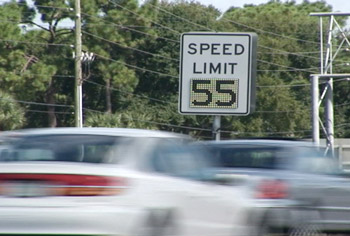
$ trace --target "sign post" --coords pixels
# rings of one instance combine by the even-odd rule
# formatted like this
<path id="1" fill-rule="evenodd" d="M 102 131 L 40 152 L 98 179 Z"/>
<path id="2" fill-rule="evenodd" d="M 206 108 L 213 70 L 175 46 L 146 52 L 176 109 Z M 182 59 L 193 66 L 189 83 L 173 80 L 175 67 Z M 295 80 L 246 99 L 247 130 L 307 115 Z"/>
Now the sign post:
<path id="1" fill-rule="evenodd" d="M 257 36 L 255 33 L 222 33 L 200 32 L 192 32 L 188 33 L 183 33 L 181 37 L 181 44 L 179 100 L 179 113 L 184 114 L 211 115 L 247 115 L 254 111 L 255 107 L 255 89 L 256 67 L 256 58 Z"/>

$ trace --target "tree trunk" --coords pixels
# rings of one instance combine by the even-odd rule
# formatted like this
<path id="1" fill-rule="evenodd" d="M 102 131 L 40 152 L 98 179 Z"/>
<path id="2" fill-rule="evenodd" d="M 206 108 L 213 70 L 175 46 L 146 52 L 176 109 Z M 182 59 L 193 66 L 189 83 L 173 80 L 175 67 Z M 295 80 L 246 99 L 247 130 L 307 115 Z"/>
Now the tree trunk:
<path id="1" fill-rule="evenodd" d="M 48 126 L 54 128 L 52 127 L 57 127 L 57 118 L 55 114 L 55 107 L 53 106 L 48 106 Z M 51 104 L 55 104 L 55 99 L 54 97 L 55 93 L 51 80 L 51 82 L 47 91 L 46 92 L 46 103 Z"/>
<path id="2" fill-rule="evenodd" d="M 112 109 L 111 94 L 111 79 L 108 78 L 106 81 L 106 112 L 110 114 L 112 113 Z"/>

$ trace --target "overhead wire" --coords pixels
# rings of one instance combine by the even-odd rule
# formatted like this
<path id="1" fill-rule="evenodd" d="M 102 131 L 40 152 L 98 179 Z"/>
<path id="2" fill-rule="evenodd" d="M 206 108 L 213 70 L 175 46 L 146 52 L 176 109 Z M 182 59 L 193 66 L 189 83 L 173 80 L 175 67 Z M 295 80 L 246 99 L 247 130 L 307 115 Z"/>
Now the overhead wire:
<path id="1" fill-rule="evenodd" d="M 67 47 L 72 47 L 73 45 L 68 44 L 52 43 L 44 43 L 34 42 L 26 41 L 16 40 L 4 39 L 0 39 L 0 41 L 5 42 L 9 42 L 25 44 L 40 45 L 48 45 L 52 46 Z"/>
<path id="2" fill-rule="evenodd" d="M 157 9 L 170 15 L 178 19 L 180 19 L 184 21 L 193 25 L 198 26 L 207 30 L 214 31 L 214 30 L 206 26 L 201 25 L 184 18 L 174 14 L 153 4 L 148 4 L 150 5 Z"/>
<path id="3" fill-rule="evenodd" d="M 140 95 L 128 92 L 123 91 L 119 89 L 116 89 L 112 87 L 110 87 L 111 91 L 113 91 L 122 92 L 122 93 L 131 95 L 139 97 L 146 98 L 150 100 L 164 103 L 171 104 L 178 104 L 175 102 L 170 102 L 154 98 L 148 96 Z M 298 110 L 273 110 L 271 111 L 257 110 L 256 113 L 288 113 L 295 112 Z M 94 82 L 90 81 L 85 81 L 85 82 L 96 85 L 102 87 L 106 87 L 108 86 L 104 85 Z M 308 86 L 311 84 L 298 84 L 296 85 L 291 85 L 294 86 Z M 271 87 L 273 86 L 268 86 Z M 279 86 L 274 86 L 277 87 Z M 266 87 L 268 87 L 267 85 Z"/>
<path id="4" fill-rule="evenodd" d="M 232 23 L 235 23 L 240 24 L 265 33 L 269 33 L 274 35 L 277 36 L 296 40 L 304 42 L 318 43 L 312 41 L 300 39 L 295 38 L 283 35 L 282 35 L 272 32 L 262 30 L 242 24 L 231 20 L 223 19 L 224 21 L 228 21 Z M 177 18 L 197 26 L 205 27 L 206 28 L 213 31 L 213 29 L 207 27 L 193 22 L 189 20 L 182 17 L 176 15 L 170 12 L 152 4 L 148 4 Z M 124 7 L 117 3 L 111 0 L 107 0 L 112 4 L 121 8 L 139 17 L 143 17 L 144 19 L 146 18 L 137 13 L 125 7 Z M 259 45 L 259 47 L 267 48 L 273 50 L 277 50 L 282 51 L 286 53 L 301 56 L 303 55 L 298 55 L 303 52 L 289 52 L 278 49 L 266 47 L 266 46 Z M 72 11 L 72 8 L 64 8 L 51 6 L 37 5 L 33 5 L 39 7 L 48 8 L 59 9 Z M 151 22 L 171 31 L 176 32 L 180 35 L 180 32 L 174 30 L 169 27 L 165 26 L 153 21 L 151 21 Z M 208 14 L 210 13 L 206 12 L 204 13 Z M 118 25 L 121 27 L 123 26 Z M 87 15 L 89 14 L 84 14 Z"/>
<path id="5" fill-rule="evenodd" d="M 82 32 L 83 34 L 91 36 L 98 39 L 112 44 L 117 45 L 123 48 L 131 50 L 142 53 L 156 57 L 162 58 L 165 59 L 174 61 L 179 62 L 179 60 L 177 59 L 172 58 L 164 56 L 157 54 L 151 53 L 146 51 L 131 47 L 123 45 L 123 44 L 112 41 L 96 35 L 82 30 Z"/>
<path id="6" fill-rule="evenodd" d="M 0 96 L 0 100 L 3 100 L 7 101 L 20 103 L 24 104 L 33 105 L 48 106 L 59 107 L 69 107 L 71 108 L 75 106 L 73 105 L 56 104 L 44 103 L 38 102 L 26 101 L 13 99 L 1 98 Z"/>
<path id="7" fill-rule="evenodd" d="M 133 65 L 117 60 L 116 60 L 112 58 L 103 56 L 94 52 L 93 52 L 95 56 L 99 57 L 99 58 L 111 61 L 122 64 L 126 66 L 140 71 L 147 72 L 155 74 L 159 74 L 158 75 L 163 77 L 178 78 L 177 76 L 173 76 L 173 75 L 160 72 L 148 69 L 143 68 Z"/>
<path id="8" fill-rule="evenodd" d="M 176 128 L 180 128 L 192 130 L 209 131 L 211 131 L 211 129 L 207 129 L 194 127 L 186 126 L 177 125 L 166 123 L 151 121 L 147 120 L 135 119 L 137 118 L 124 117 L 124 119 L 126 119 L 136 121 L 147 123 L 149 123 L 153 124 L 166 126 Z M 85 109 L 87 110 L 98 113 L 103 114 L 101 113 L 105 114 L 105 112 L 103 112 L 91 109 Z"/>
<path id="9" fill-rule="evenodd" d="M 74 10 L 73 8 L 67 7 L 58 7 L 45 5 L 35 4 L 30 5 L 26 3 L 15 2 L 16 5 L 22 5 L 32 7 L 43 8 L 52 9 L 56 9 L 69 11 L 73 12 Z M 8 2 L 4 2 L 2 3 L 6 3 Z M 13 2 L 9 2 L 7 3 L 11 3 Z"/>
<path id="10" fill-rule="evenodd" d="M 49 113 L 52 113 L 52 111 L 48 111 L 36 110 L 26 109 L 25 112 L 40 113 L 47 113 L 45 114 Z M 70 115 L 74 114 L 74 112 L 62 112 L 54 111 L 53 113 L 57 114 L 61 114 Z"/>
<path id="11" fill-rule="evenodd" d="M 283 65 L 279 65 L 281 64 L 274 63 L 273 65 L 282 67 L 290 69 L 294 69 L 296 71 L 301 71 L 306 70 L 305 72 L 308 72 L 313 73 L 315 72 L 306 71 L 308 70 L 306 69 L 301 68 L 290 67 Z M 184 18 L 176 15 L 165 10 L 163 11 L 165 12 L 172 16 L 175 16 L 179 19 L 181 19 L 196 26 L 198 26 L 198 24 Z M 286 53 L 292 54 L 297 56 L 308 57 L 308 56 L 296 54 L 296 53 L 287 52 L 287 51 L 277 49 L 280 51 L 282 51 Z M 264 46 L 258 45 L 258 47 L 263 47 L 266 49 L 274 50 L 276 49 Z M 136 12 L 129 10 L 134 14 L 140 17 L 141 15 L 136 13 Z M 127 8 L 121 6 L 121 5 L 114 3 L 116 5 L 123 8 L 128 10 Z M 270 62 L 265 61 L 261 60 L 261 62 L 270 64 Z M 207 29 L 211 30 L 212 31 L 216 31 L 212 29 L 207 27 Z M 155 7 L 153 4 L 149 4 L 154 7 Z M 159 9 L 159 7 L 157 7 L 155 8 Z M 111 0 L 108 1 L 111 2 Z M 316 59 L 318 58 L 313 58 Z M 169 28 L 168 26 L 167 28 Z"/>
<path id="12" fill-rule="evenodd" d="M 292 71 L 297 70 L 305 70 L 303 69 L 298 69 L 298 68 L 284 66 L 284 67 L 288 68 Z M 265 61 L 261 61 L 261 62 L 271 64 L 278 66 L 282 66 L 281 65 Z M 273 71 L 271 70 L 257 70 L 260 71 Z M 102 39 L 104 38 L 94 35 L 96 37 L 98 37 Z M 146 69 L 139 68 L 138 66 L 138 69 L 144 70 Z M 152 71 L 154 72 L 158 74 L 160 73 L 158 72 Z M 282 71 L 288 71 L 286 70 L 279 70 Z M 133 48 L 131 49 L 138 50 L 134 48 Z M 149 53 L 144 51 L 143 51 L 145 53 Z M 89 33 L 88 33 L 88 34 L 93 35 Z M 24 42 L 27 43 L 29 42 Z M 110 42 L 113 43 L 115 42 Z M 64 45 L 67 46 L 69 45 Z M 128 65 L 131 66 L 133 65 Z M 88 32 L 84 32 L 86 33 Z M 106 40 L 105 38 L 104 40 Z M 71 46 L 70 44 L 69 46 Z M 149 72 L 151 72 L 150 70 Z M 310 72 L 309 70 L 308 72 Z"/>
<path id="13" fill-rule="evenodd" d="M 274 65 L 279 67 L 291 69 L 296 71 L 300 71 L 312 73 L 317 73 L 317 71 L 311 71 L 307 69 L 309 68 L 297 68 L 283 65 L 271 62 L 270 62 L 263 60 L 259 59 L 256 61 L 271 65 Z"/>
<path id="14" fill-rule="evenodd" d="M 306 41 L 316 44 L 320 44 L 319 43 L 311 41 L 300 39 L 295 38 L 278 34 L 272 32 L 266 31 L 263 32 L 268 33 L 270 33 L 276 36 L 284 37 L 287 38 L 292 39 L 303 42 Z M 176 15 L 168 11 L 163 9 L 163 10 L 165 12 L 175 17 L 193 25 L 197 26 L 200 25 L 189 20 L 182 17 Z M 260 47 L 267 49 L 273 50 L 277 50 L 281 51 L 285 53 L 291 54 L 299 56 L 305 56 L 303 55 L 299 55 L 299 53 L 295 52 L 290 52 L 282 50 L 260 45 L 257 46 Z M 162 8 L 159 7 L 154 5 L 155 4 L 148 4 L 150 5 L 157 9 L 162 9 Z M 213 29 L 205 26 L 201 26 L 204 27 L 205 27 L 209 30 L 214 31 L 217 31 Z M 206 14 L 208 15 L 210 13 L 200 9 L 198 10 L 200 10 Z M 227 21 L 225 18 L 222 18 L 222 20 Z M 214 16 L 213 14 L 210 15 Z M 234 22 L 229 21 L 232 23 Z M 260 30 L 262 31 L 264 30 Z"/>
<path id="15" fill-rule="evenodd" d="M 164 103 L 171 104 L 176 104 L 176 102 L 170 102 L 154 98 L 148 96 L 140 95 L 128 92 L 123 91 L 119 89 L 116 89 L 112 87 L 110 89 L 113 91 L 122 92 L 122 93 L 131 95 L 139 97 L 146 98 L 150 100 Z M 288 113 L 295 112 L 298 110 L 280 110 L 268 111 L 258 110 L 254 112 L 261 113 Z M 94 82 L 90 81 L 85 81 L 85 82 L 96 85 L 102 87 L 106 87 L 108 86 L 104 85 Z M 293 86 L 309 86 L 310 84 L 299 84 L 295 85 Z M 278 87 L 277 85 L 276 87 Z"/>
<path id="16" fill-rule="evenodd" d="M 224 18 L 220 18 L 224 21 L 232 23 L 237 25 L 242 26 L 246 28 L 254 30 L 261 33 L 268 34 L 278 37 L 284 38 L 301 42 L 313 44 L 317 45 L 321 44 L 319 42 L 311 41 L 312 40 L 307 40 L 296 38 L 289 36 L 283 35 L 276 33 L 260 29 L 255 27 L 249 26 L 245 24 L 235 21 Z"/>
<path id="17" fill-rule="evenodd" d="M 115 6 L 119 7 L 128 12 L 149 21 L 150 22 L 154 24 L 158 25 L 163 28 L 168 30 L 174 33 L 180 34 L 182 33 L 169 27 L 163 25 L 159 23 L 152 20 L 148 19 L 137 13 L 111 0 L 109 0 L 107 1 L 111 3 Z"/>
<path id="18" fill-rule="evenodd" d="M 11 99 L 0 98 L 2 100 L 6 100 L 11 102 L 15 102 L 33 105 L 51 106 L 60 107 L 71 107 L 69 108 L 75 107 L 72 105 L 54 104 L 35 102 L 25 101 L 21 100 Z M 188 129 L 192 130 L 211 131 L 210 129 L 206 129 L 193 127 L 177 125 L 166 123 L 151 121 L 147 121 L 136 119 L 133 118 L 133 120 L 151 123 L 159 125 L 162 125 L 170 127 Z M 295 111 L 255 111 L 258 112 L 269 112 L 273 113 L 277 112 L 282 113 L 293 112 Z M 44 113 L 51 113 L 47 111 L 34 110 L 27 110 L 31 112 Z M 61 114 L 74 114 L 74 112 L 62 112 L 54 111 L 54 113 Z M 99 111 L 87 108 L 83 108 L 83 110 L 91 111 L 101 113 L 105 113 Z M 220 132 L 227 133 L 234 133 L 236 132 L 223 130 Z M 255 133 L 265 133 L 259 131 Z M 292 133 L 287 131 L 283 133 Z M 117 89 L 113 89 L 111 90 L 115 90 Z M 98 83 L 93 83 L 96 84 Z M 102 86 L 104 85 L 99 85 Z M 267 133 L 269 132 L 264 132 Z M 281 133 L 283 132 L 278 132 Z"/>
<path id="19" fill-rule="evenodd" d="M 145 32 L 133 29 L 131 27 L 118 24 L 109 21 L 95 16 L 90 15 L 86 13 L 82 12 L 82 16 L 83 15 L 100 20 L 100 21 L 107 22 L 102 24 L 108 24 L 113 25 L 123 30 L 127 30 L 141 34 L 147 36 L 157 39 L 160 39 L 176 43 L 181 43 L 177 40 L 174 40 L 172 39 L 159 36 L 150 34 Z M 88 25 L 92 24 L 93 23 L 86 22 L 83 24 Z"/>
<path id="20" fill-rule="evenodd" d="M 200 26 L 199 24 L 195 23 L 184 18 L 176 15 L 159 7 L 155 6 L 151 4 L 153 6 L 157 8 L 157 9 L 161 9 L 164 12 L 178 18 L 183 20 L 194 25 L 199 26 Z M 136 15 L 140 17 L 141 15 L 118 4 L 110 0 L 108 1 L 112 3 L 112 4 L 126 10 L 131 13 Z M 303 69 L 296 68 L 292 67 L 289 67 L 275 63 L 274 64 L 274 65 L 283 67 L 291 69 L 297 71 L 302 71 Z M 295 53 L 289 52 L 277 49 L 271 48 L 264 46 L 259 45 L 259 46 L 273 50 L 277 50 L 282 51 L 285 53 L 293 54 L 294 55 L 298 55 Z M 158 24 L 159 25 L 163 28 L 170 30 L 173 30 L 169 27 L 165 27 L 165 26 L 152 21 L 152 23 Z M 49 8 L 54 8 L 56 7 L 46 6 Z M 266 62 L 262 61 L 264 63 L 268 63 L 270 62 Z M 208 29 L 212 30 L 212 29 L 205 27 Z M 40 5 L 38 5 L 42 7 L 44 6 Z M 96 36 L 94 37 L 100 37 L 98 36 L 94 35 Z M 143 51 L 146 53 L 148 52 Z M 179 34 L 181 33 L 179 32 L 178 32 Z M 206 26 L 201 26 L 204 27 Z M 267 70 L 262 70 L 265 71 Z M 86 31 L 85 33 L 87 33 Z M 100 38 L 102 38 L 101 36 Z M 105 38 L 104 40 L 106 40 Z M 300 56 L 299 54 L 298 56 Z"/>
<path id="21" fill-rule="evenodd" d="M 111 87 L 110 89 L 113 91 L 115 91 L 130 95 L 131 95 L 142 98 L 146 98 L 152 101 L 161 102 L 161 103 L 170 104 L 174 104 L 174 103 L 158 99 L 143 95 L 136 94 L 134 93 L 128 92 L 118 89 Z M 84 81 L 84 82 L 96 85 L 102 87 L 106 87 L 108 86 L 104 85 L 94 82 L 88 80 Z"/>

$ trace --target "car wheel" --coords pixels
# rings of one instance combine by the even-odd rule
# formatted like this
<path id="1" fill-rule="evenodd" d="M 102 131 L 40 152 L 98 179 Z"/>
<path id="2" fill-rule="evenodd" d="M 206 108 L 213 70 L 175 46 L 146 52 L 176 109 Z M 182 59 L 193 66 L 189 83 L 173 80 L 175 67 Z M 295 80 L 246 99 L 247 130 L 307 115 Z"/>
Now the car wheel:
<path id="1" fill-rule="evenodd" d="M 258 235 L 259 236 L 286 236 L 288 235 L 288 231 L 282 228 L 275 227 L 265 224 L 260 229 Z"/>
<path id="2" fill-rule="evenodd" d="M 139 229 L 137 229 L 137 233 L 136 236 L 176 236 L 177 234 L 177 228 L 174 214 L 172 211 L 168 210 L 167 211 L 163 210 L 153 210 L 147 215 L 146 219 Z"/>

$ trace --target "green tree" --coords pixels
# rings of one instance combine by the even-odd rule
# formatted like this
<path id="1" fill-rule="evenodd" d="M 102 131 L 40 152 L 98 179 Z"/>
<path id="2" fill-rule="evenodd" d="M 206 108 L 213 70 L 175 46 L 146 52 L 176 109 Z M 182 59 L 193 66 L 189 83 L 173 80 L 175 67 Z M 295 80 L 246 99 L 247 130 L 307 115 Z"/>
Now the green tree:
<path id="1" fill-rule="evenodd" d="M 71 73 L 69 66 L 73 61 L 71 58 L 71 50 L 69 46 L 72 42 L 69 36 L 72 30 L 59 28 L 59 23 L 68 17 L 67 9 L 67 5 L 65 1 L 54 1 L 42 0 L 34 2 L 43 22 L 47 23 L 47 27 L 33 21 L 35 15 L 35 11 L 27 6 L 26 1 L 12 2 L 1 5 L 0 10 L 2 19 L 0 25 L 1 50 L 0 55 L 0 79 L 3 89 L 7 91 L 18 99 L 30 102 L 33 107 L 40 103 L 53 104 L 45 107 L 47 107 L 47 111 L 40 111 L 40 113 L 28 113 L 28 127 L 41 127 L 46 126 L 55 127 L 59 125 L 57 121 L 55 103 L 60 102 L 65 103 L 69 102 L 69 91 L 63 91 L 62 88 L 68 81 L 61 78 L 57 80 L 56 73 L 62 75 Z M 61 125 L 65 125 L 64 121 Z M 48 122 L 43 119 L 46 118 Z"/>
<path id="2" fill-rule="evenodd" d="M 73 4 L 63 0 L 58 1 L 46 0 L 36 0 L 34 2 L 42 21 L 48 26 L 42 26 L 32 20 L 23 22 L 40 28 L 37 30 L 33 29 L 27 32 L 23 36 L 24 40 L 32 42 L 40 43 L 30 47 L 25 48 L 26 54 L 34 56 L 37 60 L 28 68 L 29 72 L 26 76 L 27 85 L 31 92 L 32 99 L 37 99 L 47 104 L 47 124 L 49 127 L 64 126 L 68 124 L 57 118 L 56 108 L 55 104 L 59 103 L 68 104 L 73 104 L 72 93 L 74 90 L 72 85 L 71 90 L 64 90 L 67 84 L 71 84 L 71 82 L 65 79 L 61 75 L 71 75 L 74 61 L 72 58 L 72 50 L 70 46 L 73 42 L 73 32 L 71 29 L 59 26 L 63 21 L 69 19 L 74 14 L 68 10 Z M 56 74 L 61 76 L 57 77 Z M 45 126 L 43 123 L 41 126 Z M 35 124 L 39 126 L 40 124 Z"/>
<path id="3" fill-rule="evenodd" d="M 138 83 L 138 78 L 135 72 L 135 62 L 138 56 L 137 51 L 137 47 L 143 40 L 143 34 L 136 32 L 147 32 L 147 28 L 139 29 L 135 32 L 132 27 L 136 26 L 138 27 L 147 26 L 148 23 L 143 18 L 143 14 L 150 14 L 150 12 L 139 8 L 137 0 L 103 1 L 98 1 L 92 0 L 83 5 L 83 15 L 84 19 L 83 30 L 83 40 L 88 51 L 92 52 L 96 54 L 96 59 L 92 68 L 94 72 L 93 76 L 88 79 L 94 82 L 103 83 L 105 87 L 103 100 L 105 101 L 104 110 L 109 113 L 111 113 L 123 107 L 120 94 L 116 93 L 116 88 L 125 92 L 132 92 Z M 94 103 L 90 99 L 88 103 Z"/>
<path id="4" fill-rule="evenodd" d="M 25 121 L 26 122 L 24 109 L 7 93 L 0 91 L 0 131 L 12 130 L 21 128 L 25 125 Z"/>

